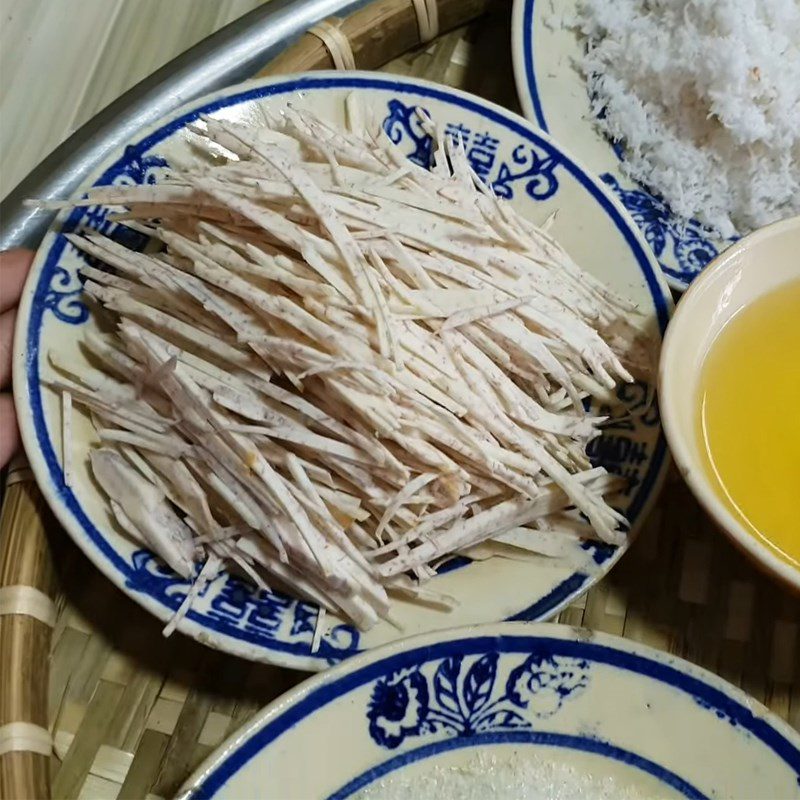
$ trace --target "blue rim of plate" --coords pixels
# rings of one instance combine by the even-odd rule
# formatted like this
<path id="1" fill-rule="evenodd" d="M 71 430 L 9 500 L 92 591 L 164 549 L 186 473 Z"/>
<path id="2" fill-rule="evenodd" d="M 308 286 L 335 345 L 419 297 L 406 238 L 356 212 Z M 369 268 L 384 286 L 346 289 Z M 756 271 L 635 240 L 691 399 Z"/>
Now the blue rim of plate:
<path id="1" fill-rule="evenodd" d="M 600 177 L 635 217 L 640 205 L 646 208 L 642 223 L 646 226 L 653 223 L 651 218 L 654 214 L 660 218 L 658 225 L 669 231 L 672 237 L 679 237 L 681 225 L 691 236 L 689 241 L 697 245 L 697 253 L 702 252 L 703 267 L 691 268 L 683 266 L 679 269 L 659 261 L 662 271 L 672 287 L 684 292 L 706 265 L 723 251 L 708 236 L 702 224 L 694 219 L 682 221 L 673 215 L 666 203 L 641 184 L 635 184 L 638 188 L 624 190 L 611 172 Z M 516 33 L 522 44 L 522 55 L 525 86 L 521 86 L 519 79 L 519 68 L 515 62 L 515 74 L 517 78 L 517 87 L 523 107 L 529 101 L 536 124 L 545 132 L 550 133 L 539 92 L 535 69 L 533 35 L 534 25 L 534 11 L 537 0 L 515 0 L 515 9 L 517 2 L 521 4 L 521 30 Z M 609 140 L 608 144 L 618 161 L 622 161 L 622 148 Z M 725 240 L 726 246 L 735 242 L 738 237 Z M 655 252 L 657 260 L 660 253 Z"/>
<path id="2" fill-rule="evenodd" d="M 274 716 L 206 771 L 187 795 L 192 800 L 210 800 L 223 785 L 260 752 L 320 708 L 373 681 L 408 667 L 452 656 L 461 657 L 489 653 L 512 654 L 545 653 L 549 656 L 576 658 L 632 672 L 670 686 L 692 697 L 699 706 L 751 734 L 796 772 L 800 787 L 800 749 L 770 723 L 769 719 L 755 713 L 738 699 L 685 670 L 706 671 L 654 651 L 647 655 L 626 641 L 624 650 L 609 644 L 581 641 L 579 631 L 571 639 L 529 634 L 474 635 L 420 646 L 378 659 L 355 669 L 349 669 L 347 664 L 336 668 L 333 678 L 319 675 L 294 691 L 299 698 L 283 710 L 276 710 Z M 500 735 L 450 739 L 407 752 L 361 774 L 330 796 L 328 800 L 343 800 L 383 774 L 444 750 L 462 746 L 509 742 L 547 744 L 587 751 L 637 767 L 690 798 L 704 798 L 697 789 L 670 770 L 643 757 L 594 736 L 538 736 L 533 737 Z M 719 684 L 743 694 L 718 677 Z M 618 637 L 602 636 L 607 642 Z"/>
<path id="3" fill-rule="evenodd" d="M 536 122 L 545 132 L 549 131 L 539 95 L 534 67 L 533 38 L 533 19 L 534 7 L 536 0 L 522 0 L 523 4 L 522 21 L 522 32 L 523 59 L 526 82 Z"/>
<path id="4" fill-rule="evenodd" d="M 275 81 L 193 104 L 192 109 L 172 119 L 135 143 L 135 154 L 142 155 L 201 115 L 248 101 L 312 89 L 337 88 L 373 88 L 434 99 L 466 110 L 489 119 L 524 139 L 558 156 L 562 167 L 589 192 L 623 236 L 644 277 L 654 305 L 659 332 L 663 336 L 670 314 L 671 302 L 661 285 L 653 260 L 634 225 L 610 198 L 607 189 L 553 143 L 530 129 L 529 124 L 493 103 L 475 100 L 465 93 L 421 81 L 360 76 L 323 74 Z M 51 242 L 34 291 L 24 334 L 28 407 L 35 435 L 35 444 L 47 470 L 47 478 L 57 501 L 56 512 L 67 509 L 69 522 L 77 524 L 105 563 L 100 565 L 107 573 L 121 576 L 132 597 L 142 604 L 149 602 L 163 609 L 162 620 L 175 611 L 160 598 L 128 583 L 132 568 L 87 516 L 71 488 L 65 486 L 56 450 L 48 433 L 42 402 L 39 368 L 42 319 L 48 307 L 46 298 L 61 255 L 68 241 L 59 234 Z M 274 639 L 268 644 L 254 643 L 243 630 L 230 628 L 190 609 L 185 618 L 196 624 L 201 631 L 188 630 L 181 624 L 178 629 L 194 637 L 205 628 L 266 652 L 274 652 L 297 659 L 297 668 L 314 669 L 329 666 L 329 662 L 310 654 L 307 644 Z M 532 605 L 514 614 L 509 620 L 536 621 L 555 613 L 592 584 L 599 576 L 577 571 Z M 649 467 L 628 510 L 629 523 L 633 527 L 644 509 L 651 501 L 666 470 L 667 448 L 664 434 L 661 428 Z M 94 185 L 109 183 L 127 166 L 124 154 L 92 181 Z M 76 208 L 64 219 L 57 219 L 53 227 L 57 231 L 75 224 L 83 217 L 84 209 Z M 615 562 L 625 548 L 596 554 L 596 563 Z M 339 653 L 340 658 L 353 655 L 355 651 Z M 251 653 L 247 657 L 264 660 Z"/>

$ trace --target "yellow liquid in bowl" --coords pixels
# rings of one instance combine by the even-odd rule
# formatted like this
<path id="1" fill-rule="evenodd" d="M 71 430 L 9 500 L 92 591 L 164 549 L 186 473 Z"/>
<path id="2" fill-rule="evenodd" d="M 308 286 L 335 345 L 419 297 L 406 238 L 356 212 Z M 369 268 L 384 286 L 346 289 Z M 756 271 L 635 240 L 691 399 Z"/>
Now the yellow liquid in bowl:
<path id="1" fill-rule="evenodd" d="M 783 286 L 741 310 L 726 324 L 713 343 L 703 365 L 700 380 L 698 426 L 702 451 L 715 491 L 742 525 L 787 562 L 800 568 L 800 280 Z"/>

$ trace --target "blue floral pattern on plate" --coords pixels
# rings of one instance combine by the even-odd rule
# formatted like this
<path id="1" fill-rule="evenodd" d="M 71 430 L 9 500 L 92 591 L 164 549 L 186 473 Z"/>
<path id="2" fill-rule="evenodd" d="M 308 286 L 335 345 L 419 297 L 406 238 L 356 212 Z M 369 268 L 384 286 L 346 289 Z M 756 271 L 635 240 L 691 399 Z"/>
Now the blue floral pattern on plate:
<path id="1" fill-rule="evenodd" d="M 534 200 L 545 200 L 553 196 L 558 190 L 558 181 L 554 173 L 559 164 L 559 157 L 550 151 L 527 144 L 520 144 L 512 150 L 510 160 L 498 159 L 499 140 L 488 133 L 476 131 L 461 123 L 450 123 L 445 126 L 445 135 L 463 144 L 467 158 L 476 175 L 480 178 L 500 197 L 507 200 L 514 199 L 515 184 L 522 182 L 525 193 Z M 384 131 L 393 143 L 404 147 L 405 155 L 413 162 L 428 169 L 432 165 L 433 151 L 432 138 L 424 129 L 419 113 L 428 114 L 423 108 L 403 104 L 400 100 L 395 99 L 388 102 L 389 112 L 383 123 Z"/>
<path id="2" fill-rule="evenodd" d="M 663 271 L 668 275 L 680 281 L 690 282 L 706 265 L 721 252 L 718 246 L 720 242 L 713 233 L 696 220 L 683 220 L 675 216 L 661 198 L 643 189 L 624 189 L 611 173 L 605 173 L 600 177 L 612 190 L 628 211 L 644 235 Z M 733 238 L 724 241 L 726 246 L 737 240 Z M 674 268 L 670 263 L 678 263 L 679 269 Z"/>
<path id="3" fill-rule="evenodd" d="M 82 282 L 76 273 L 58 265 L 54 270 L 43 304 L 62 322 L 78 326 L 88 320 L 89 314 L 87 306 L 80 298 L 82 291 Z M 169 168 L 166 160 L 158 155 L 141 153 L 137 147 L 127 146 L 124 157 L 125 167 L 111 183 L 116 186 L 143 184 L 153 184 Z M 147 241 L 143 235 L 109 219 L 109 209 L 105 206 L 91 206 L 86 208 L 80 222 L 81 227 L 104 233 L 132 249 L 141 249 Z M 96 260 L 81 252 L 80 257 L 84 262 L 96 266 L 103 266 Z M 69 232 L 71 227 L 65 226 L 64 231 Z"/>
<path id="4" fill-rule="evenodd" d="M 80 299 L 83 289 L 80 279 L 62 266 L 56 266 L 43 301 L 46 308 L 50 310 L 61 322 L 74 325 L 80 325 L 87 321 L 89 315 L 88 308 Z"/>
<path id="5" fill-rule="evenodd" d="M 407 737 L 469 737 L 479 733 L 532 729 L 532 719 L 554 716 L 568 698 L 586 688 L 589 682 L 589 664 L 585 661 L 569 657 L 536 653 L 531 654 L 510 671 L 505 681 L 500 680 L 498 674 L 498 653 L 492 652 L 477 658 L 451 656 L 440 661 L 401 669 L 377 681 L 371 693 L 367 714 L 370 736 L 378 745 L 395 750 Z"/>
<path id="6" fill-rule="evenodd" d="M 622 416 L 609 406 L 602 405 L 595 409 L 596 414 L 610 418 L 603 426 L 603 435 L 592 440 L 587 447 L 587 452 L 594 466 L 603 466 L 610 472 L 626 479 L 626 486 L 622 493 L 628 496 L 632 495 L 641 483 L 642 473 L 651 457 L 650 448 L 637 434 L 637 424 L 651 429 L 660 424 L 658 406 L 652 390 L 647 384 L 640 380 L 630 384 L 621 384 L 617 389 L 617 398 L 628 413 Z"/>
<path id="7" fill-rule="evenodd" d="M 318 606 L 290 598 L 277 592 L 260 591 L 249 582 L 227 573 L 219 573 L 199 595 L 208 601 L 208 612 L 202 615 L 192 609 L 190 616 L 219 632 L 231 635 L 246 633 L 248 641 L 266 646 L 278 640 L 294 644 L 311 646 L 318 614 Z M 139 550 L 132 555 L 132 569 L 126 581 L 128 588 L 145 593 L 175 610 L 179 608 L 190 586 L 189 582 L 179 577 L 149 550 Z M 321 640 L 318 656 L 333 663 L 348 655 L 358 651 L 360 635 L 356 628 L 346 625 L 336 625 L 325 633 Z"/>

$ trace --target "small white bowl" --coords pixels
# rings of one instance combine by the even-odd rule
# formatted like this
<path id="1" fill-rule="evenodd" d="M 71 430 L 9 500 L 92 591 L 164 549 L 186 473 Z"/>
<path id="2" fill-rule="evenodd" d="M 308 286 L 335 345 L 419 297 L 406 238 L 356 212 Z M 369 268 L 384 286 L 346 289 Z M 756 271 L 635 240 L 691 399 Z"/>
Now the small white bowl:
<path id="1" fill-rule="evenodd" d="M 790 281 L 800 280 L 800 216 L 765 227 L 742 239 L 713 261 L 693 283 L 678 305 L 664 340 L 659 365 L 659 397 L 662 420 L 669 445 L 678 468 L 697 498 L 719 526 L 738 546 L 770 572 L 800 591 L 800 570 L 783 560 L 748 531 L 727 509 L 712 486 L 701 460 L 701 450 L 696 433 L 698 380 L 703 362 L 714 339 L 726 323 L 741 309 Z"/>

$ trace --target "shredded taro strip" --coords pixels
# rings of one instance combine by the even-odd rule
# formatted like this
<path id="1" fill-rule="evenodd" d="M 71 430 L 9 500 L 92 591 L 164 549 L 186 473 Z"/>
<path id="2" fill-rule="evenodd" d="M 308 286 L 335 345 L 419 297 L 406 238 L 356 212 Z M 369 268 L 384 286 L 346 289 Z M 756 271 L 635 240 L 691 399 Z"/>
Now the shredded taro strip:
<path id="1" fill-rule="evenodd" d="M 183 615 L 208 581 L 227 568 L 321 606 L 315 646 L 327 611 L 366 629 L 389 615 L 392 595 L 450 607 L 452 600 L 421 586 L 444 559 L 473 549 L 482 558 L 494 541 L 498 551 L 551 555 L 578 536 L 620 544 L 625 520 L 606 501 L 620 483 L 587 460 L 586 448 L 603 420 L 583 411 L 586 396 L 607 397 L 618 381 L 632 380 L 621 342 L 631 342 L 633 307 L 580 269 L 546 231 L 521 218 L 474 177 L 460 143 L 435 140 L 436 168 L 430 172 L 406 162 L 381 130 L 360 135 L 332 128 L 305 112 L 290 109 L 263 130 L 208 118 L 197 125 L 196 145 L 210 157 L 153 185 L 97 187 L 62 206 L 113 204 L 118 220 L 153 237 L 145 255 L 90 230 L 68 235 L 73 246 L 109 268 L 84 267 L 85 293 L 111 316 L 110 334 L 88 333 L 83 345 L 93 367 L 76 374 L 54 360 L 53 388 L 92 416 L 101 443 L 91 451 L 91 468 L 121 528 L 194 584 L 177 616 Z"/>

